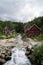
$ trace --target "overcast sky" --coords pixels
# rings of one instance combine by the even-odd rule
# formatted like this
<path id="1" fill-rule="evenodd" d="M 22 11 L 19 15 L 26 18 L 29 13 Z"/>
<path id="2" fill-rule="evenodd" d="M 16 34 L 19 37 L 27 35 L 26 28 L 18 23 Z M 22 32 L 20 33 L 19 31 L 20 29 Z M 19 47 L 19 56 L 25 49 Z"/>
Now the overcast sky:
<path id="1" fill-rule="evenodd" d="M 42 16 L 43 16 L 43 0 L 0 0 L 0 19 L 7 20 L 15 20 L 25 22 L 29 21 L 35 18 L 35 17 Z"/>

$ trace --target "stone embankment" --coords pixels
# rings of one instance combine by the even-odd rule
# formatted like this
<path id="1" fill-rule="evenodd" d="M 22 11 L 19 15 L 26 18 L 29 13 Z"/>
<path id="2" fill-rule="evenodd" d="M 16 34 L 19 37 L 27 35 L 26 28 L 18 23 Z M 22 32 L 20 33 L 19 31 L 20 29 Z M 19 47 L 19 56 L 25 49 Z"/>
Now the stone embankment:
<path id="1" fill-rule="evenodd" d="M 12 47 L 0 46 L 0 65 L 4 64 L 5 62 L 11 59 L 11 53 L 12 55 L 11 51 Z"/>

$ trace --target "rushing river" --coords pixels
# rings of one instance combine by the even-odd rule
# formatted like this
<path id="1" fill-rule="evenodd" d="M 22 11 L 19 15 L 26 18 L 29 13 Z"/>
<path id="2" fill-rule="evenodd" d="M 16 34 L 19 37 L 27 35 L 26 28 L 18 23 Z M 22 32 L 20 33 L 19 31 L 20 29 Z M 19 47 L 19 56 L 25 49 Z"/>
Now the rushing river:
<path id="1" fill-rule="evenodd" d="M 18 35 L 18 40 L 17 38 L 18 42 L 17 46 L 12 49 L 12 53 L 11 60 L 5 63 L 4 65 L 31 65 L 30 60 L 29 62 L 29 58 L 28 60 L 25 54 L 26 51 L 25 48 L 22 48 L 22 44 L 23 42 L 21 38 L 21 35 Z"/>

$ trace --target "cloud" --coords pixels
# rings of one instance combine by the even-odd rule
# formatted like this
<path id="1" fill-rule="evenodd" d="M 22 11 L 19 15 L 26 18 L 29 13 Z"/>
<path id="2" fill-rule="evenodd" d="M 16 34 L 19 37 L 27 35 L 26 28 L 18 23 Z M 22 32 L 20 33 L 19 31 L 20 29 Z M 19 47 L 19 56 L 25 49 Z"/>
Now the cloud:
<path id="1" fill-rule="evenodd" d="M 0 19 L 7 20 L 5 19 L 10 20 L 16 21 L 14 20 L 25 22 L 29 21 L 35 18 L 35 17 L 42 16 L 43 16 L 43 0 L 1 0 L 0 3 Z"/>

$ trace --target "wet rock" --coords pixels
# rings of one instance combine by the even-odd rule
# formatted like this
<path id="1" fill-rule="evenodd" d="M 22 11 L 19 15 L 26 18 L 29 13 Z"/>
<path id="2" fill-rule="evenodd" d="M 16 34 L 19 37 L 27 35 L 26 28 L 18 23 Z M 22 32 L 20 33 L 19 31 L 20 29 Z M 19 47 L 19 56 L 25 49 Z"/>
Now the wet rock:
<path id="1" fill-rule="evenodd" d="M 0 61 L 0 65 L 3 65 L 2 61 L 1 63 Z"/>
<path id="2" fill-rule="evenodd" d="M 6 56 L 5 60 L 7 61 L 11 59 L 11 56 Z"/>
<path id="3" fill-rule="evenodd" d="M 6 62 L 5 59 L 1 59 L 0 57 L 0 63 L 2 63 L 2 64 Z"/>
<path id="4" fill-rule="evenodd" d="M 5 58 L 5 55 L 3 54 L 1 54 L 2 58 Z"/>
<path id="5" fill-rule="evenodd" d="M 33 50 L 27 47 L 26 48 L 26 53 L 25 54 L 30 61 L 32 64 L 33 62 L 31 54 L 33 53 Z"/>
<path id="6" fill-rule="evenodd" d="M 31 51 L 33 50 L 27 47 L 26 48 L 26 55 L 31 55 L 33 51 Z"/>
<path id="7" fill-rule="evenodd" d="M 11 59 L 12 51 L 11 53 L 12 47 L 4 46 L 0 46 L 0 65 L 4 64 L 5 62 Z"/>
<path id="8" fill-rule="evenodd" d="M 4 54 L 7 52 L 4 50 L 2 50 L 1 53 Z"/>

